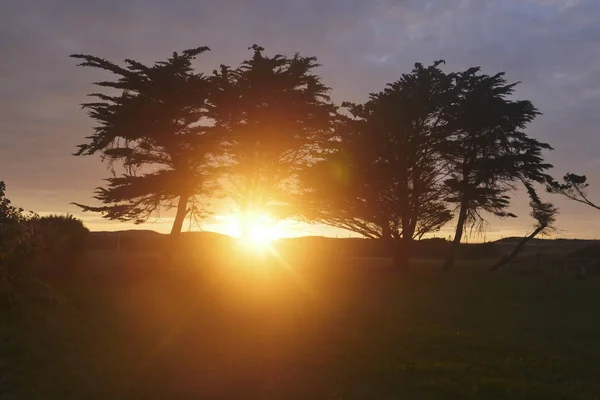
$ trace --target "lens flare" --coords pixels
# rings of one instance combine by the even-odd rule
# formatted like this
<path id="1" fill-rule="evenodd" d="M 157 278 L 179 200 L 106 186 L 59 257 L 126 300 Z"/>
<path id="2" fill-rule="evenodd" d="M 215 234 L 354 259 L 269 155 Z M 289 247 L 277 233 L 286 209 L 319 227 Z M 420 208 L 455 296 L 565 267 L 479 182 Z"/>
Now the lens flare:
<path id="1" fill-rule="evenodd" d="M 270 248 L 273 242 L 281 237 L 281 234 L 275 221 L 266 215 L 251 215 L 239 220 L 240 229 L 239 230 L 240 234 L 238 236 L 240 242 L 244 247 L 262 251 Z"/>

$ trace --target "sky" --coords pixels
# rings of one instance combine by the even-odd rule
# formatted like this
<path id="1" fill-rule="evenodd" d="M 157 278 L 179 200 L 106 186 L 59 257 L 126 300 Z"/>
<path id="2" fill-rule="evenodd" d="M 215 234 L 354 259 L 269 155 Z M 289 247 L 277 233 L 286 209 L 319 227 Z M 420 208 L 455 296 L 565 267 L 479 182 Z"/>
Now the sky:
<path id="1" fill-rule="evenodd" d="M 265 47 L 268 53 L 299 54 L 317 57 L 324 82 L 332 88 L 333 101 L 361 101 L 410 70 L 415 62 L 429 63 L 444 58 L 447 72 L 480 65 L 488 75 L 505 70 L 508 81 L 522 81 L 515 92 L 518 98 L 531 100 L 543 114 L 528 129 L 529 135 L 551 144 L 556 149 L 546 157 L 555 167 L 552 173 L 559 178 L 569 171 L 587 175 L 590 183 L 589 198 L 600 200 L 600 1 L 594 0 L 260 0 L 94 0 L 3 0 L 0 24 L 0 180 L 4 180 L 13 203 L 39 213 L 70 213 L 82 218 L 92 230 L 131 229 L 130 224 L 105 221 L 93 214 L 81 214 L 71 202 L 90 203 L 93 190 L 108 173 L 97 157 L 72 157 L 75 147 L 91 134 L 94 123 L 79 106 L 94 89 L 92 82 L 105 78 L 100 71 L 78 67 L 69 54 L 85 52 L 117 62 L 130 58 L 149 63 L 167 58 L 172 52 L 206 45 L 212 49 L 195 64 L 208 73 L 220 64 L 236 65 L 251 54 L 247 48 L 255 43 Z M 600 215 L 597 210 L 553 196 L 549 197 L 561 210 L 554 237 L 600 238 Z M 484 233 L 472 233 L 471 241 L 526 234 L 532 228 L 526 196 L 516 194 L 513 209 L 520 218 L 513 220 L 491 219 Z M 308 234 L 348 236 L 346 232 L 289 222 L 284 226 L 295 235 Z M 202 229 L 222 231 L 230 211 L 226 206 L 205 224 Z M 166 232 L 171 221 L 166 219 L 138 227 Z M 437 235 L 447 237 L 452 231 L 451 224 Z"/>

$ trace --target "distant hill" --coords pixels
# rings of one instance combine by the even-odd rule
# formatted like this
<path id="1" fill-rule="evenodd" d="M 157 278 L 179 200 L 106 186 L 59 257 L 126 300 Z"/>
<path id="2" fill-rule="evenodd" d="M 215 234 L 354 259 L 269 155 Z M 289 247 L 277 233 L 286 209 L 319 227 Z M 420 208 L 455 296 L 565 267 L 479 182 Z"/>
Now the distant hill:
<path id="1" fill-rule="evenodd" d="M 525 247 L 520 255 L 525 256 L 558 257 L 563 257 L 575 252 L 579 251 L 589 246 L 600 245 L 600 241 L 596 240 L 578 239 L 532 239 Z M 513 237 L 509 238 L 504 238 L 493 242 L 500 251 L 504 254 L 509 253 L 520 240 L 520 238 Z"/>
<path id="2" fill-rule="evenodd" d="M 146 252 L 159 251 L 166 246 L 169 235 L 160 233 L 150 230 L 125 230 L 123 231 L 102 231 L 90 232 L 88 243 L 88 250 L 118 250 L 127 252 L 132 251 L 144 251 Z M 227 243 L 231 243 L 235 239 L 229 236 L 217 233 L 200 231 L 202 232 L 181 232 L 180 244 L 184 246 L 222 245 Z"/>
<path id="3" fill-rule="evenodd" d="M 152 230 L 123 230 L 121 231 L 90 231 L 90 237 L 97 238 L 103 237 L 104 238 L 115 238 L 120 235 L 122 237 L 140 237 L 138 238 L 147 237 L 156 237 L 164 235 Z"/>
<path id="4" fill-rule="evenodd" d="M 533 244 L 546 245 L 565 243 L 576 244 L 587 244 L 591 243 L 600 242 L 596 240 L 586 239 L 569 239 L 563 238 L 551 239 L 539 238 L 535 238 L 530 240 L 529 244 Z M 491 243 L 505 244 L 508 243 L 512 244 L 517 243 L 523 238 L 520 237 L 508 237 L 499 239 Z"/>
<path id="5" fill-rule="evenodd" d="M 361 238 L 337 238 L 317 236 L 304 236 L 295 238 L 284 238 L 275 242 L 274 247 L 283 253 L 304 255 L 327 253 L 337 255 L 361 257 L 387 257 L 389 253 L 381 241 Z M 88 241 L 88 250 L 116 251 L 117 247 L 122 252 L 159 252 L 167 246 L 169 235 L 148 230 L 107 231 L 91 232 Z M 582 251 L 587 248 L 596 246 L 600 249 L 600 241 L 576 239 L 533 239 L 522 251 L 521 256 L 562 257 Z M 231 251 L 236 239 L 230 236 L 213 232 L 199 231 L 195 232 L 183 232 L 178 245 L 182 251 L 194 251 L 208 254 Z M 487 243 L 464 243 L 459 246 L 458 257 L 462 259 L 497 259 L 513 250 L 521 238 L 511 237 Z M 449 241 L 439 238 L 417 241 L 413 250 L 413 258 L 442 258 L 448 249 Z M 596 250 L 584 250 L 595 255 Z"/>

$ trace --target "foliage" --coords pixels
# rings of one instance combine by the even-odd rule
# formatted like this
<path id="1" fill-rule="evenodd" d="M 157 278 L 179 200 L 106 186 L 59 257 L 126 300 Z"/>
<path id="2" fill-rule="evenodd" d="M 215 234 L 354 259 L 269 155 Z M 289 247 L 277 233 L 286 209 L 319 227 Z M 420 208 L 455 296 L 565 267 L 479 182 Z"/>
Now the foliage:
<path id="1" fill-rule="evenodd" d="M 560 194 L 570 199 L 580 203 L 585 204 L 596 209 L 600 210 L 600 206 L 590 200 L 589 199 L 585 190 L 589 185 L 587 182 L 587 178 L 586 176 L 568 173 L 563 177 L 563 182 L 559 182 L 555 180 L 551 179 L 547 186 L 547 192 Z"/>
<path id="2" fill-rule="evenodd" d="M 443 201 L 441 178 L 443 174 L 443 165 L 439 150 L 440 145 L 445 139 L 440 128 L 443 124 L 442 111 L 449 103 L 451 91 L 452 78 L 441 71 L 439 61 L 428 67 L 416 63 L 413 70 L 378 93 L 371 94 L 369 101 L 361 105 L 346 103 L 351 116 L 340 123 L 337 132 L 338 141 L 333 154 L 323 161 L 308 169 L 304 177 L 304 184 L 307 189 L 303 199 L 306 215 L 309 219 L 350 230 L 371 238 L 381 238 L 387 241 L 402 240 L 407 244 L 414 239 L 437 230 L 452 218 Z M 402 249 L 405 255 L 409 250 L 407 245 Z"/>
<path id="3" fill-rule="evenodd" d="M 98 123 L 87 143 L 80 145 L 76 155 L 90 155 L 98 153 L 106 160 L 113 173 L 113 177 L 108 178 L 106 187 L 97 188 L 95 198 L 104 205 L 98 207 L 76 204 L 86 211 L 98 212 L 108 219 L 141 223 L 153 216 L 158 215 L 161 209 L 178 208 L 172 233 L 180 232 L 185 217 L 190 213 L 200 217 L 205 214 L 200 198 L 211 191 L 209 175 L 210 171 L 208 159 L 218 144 L 213 137 L 211 127 L 207 121 L 210 117 L 209 96 L 211 89 L 210 81 L 205 75 L 193 73 L 192 61 L 199 55 L 207 51 L 208 47 L 200 47 L 173 54 L 171 58 L 148 66 L 130 59 L 125 60 L 125 67 L 91 55 L 76 54 L 71 57 L 84 61 L 78 65 L 105 70 L 119 76 L 119 80 L 97 82 L 97 86 L 117 90 L 115 96 L 96 92 L 89 95 L 99 100 L 82 105 Z M 124 168 L 123 174 L 117 176 L 114 168 L 116 162 Z"/>
<path id="4" fill-rule="evenodd" d="M 525 184 L 530 199 L 531 217 L 535 219 L 536 223 L 535 229 L 540 229 L 539 233 L 544 233 L 546 230 L 553 229 L 553 224 L 555 223 L 558 210 L 551 202 L 544 202 L 540 199 L 532 185 L 528 183 Z"/>
<path id="5" fill-rule="evenodd" d="M 6 196 L 6 186 L 4 181 L 0 181 L 0 223 L 4 225 L 9 224 L 16 223 L 20 221 L 24 218 L 24 209 L 16 207 L 12 205 L 10 200 Z"/>
<path id="6" fill-rule="evenodd" d="M 531 213 L 530 214 L 536 221 L 535 227 L 532 233 L 522 238 L 510 254 L 504 257 L 497 263 L 490 268 L 493 271 L 497 270 L 502 266 L 506 264 L 516 257 L 523 248 L 527 242 L 534 238 L 539 234 L 547 234 L 547 232 L 554 229 L 553 225 L 559 210 L 551 203 L 542 201 L 539 197 L 535 189 L 532 184 L 528 182 L 524 182 L 524 185 L 528 193 L 530 200 Z"/>
<path id="7" fill-rule="evenodd" d="M 449 249 L 446 266 L 451 267 L 465 227 L 484 221 L 484 212 L 500 217 L 515 217 L 509 211 L 510 193 L 519 181 L 528 185 L 548 181 L 545 171 L 552 166 L 545 162 L 542 153 L 552 147 L 528 136 L 523 130 L 540 113 L 530 102 L 511 100 L 516 84 L 507 84 L 503 73 L 491 76 L 481 73 L 479 68 L 471 68 L 463 72 L 445 74 L 439 67 L 441 60 L 428 67 L 416 64 L 414 69 L 380 93 L 372 94 L 369 101 L 363 105 L 347 104 L 351 115 L 338 125 L 336 145 L 327 159 L 309 168 L 304 176 L 305 194 L 302 200 L 305 215 L 308 219 L 351 230 L 371 238 L 402 239 L 401 252 L 407 257 L 411 240 L 438 229 L 451 219 L 447 204 L 454 204 L 458 215 L 455 238 Z M 535 203 L 535 218 L 546 218 L 555 212 L 550 204 Z"/>
<path id="8" fill-rule="evenodd" d="M 27 213 L 22 209 L 14 206 L 6 196 L 6 185 L 0 180 L 0 302 L 4 303 L 13 301 L 15 297 L 35 280 L 32 276 L 32 268 L 34 263 L 38 261 L 39 255 L 32 222 L 37 217 L 33 214 Z"/>
<path id="9" fill-rule="evenodd" d="M 13 206 L 6 196 L 4 182 L 0 181 L 0 302 L 9 303 L 20 297 L 40 297 L 55 300 L 57 296 L 47 282 L 42 279 L 50 269 L 63 273 L 72 269 L 83 256 L 88 231 L 81 221 L 69 215 L 65 216 L 55 215 L 40 217 L 33 213 L 26 213 L 23 209 Z"/>
<path id="10" fill-rule="evenodd" d="M 57 215 L 56 214 L 41 217 L 35 220 L 35 232 L 39 237 L 44 247 L 45 259 L 62 269 L 72 267 L 85 256 L 86 245 L 89 231 L 85 226 L 82 221 L 69 214 L 65 215 Z"/>
<path id="11" fill-rule="evenodd" d="M 6 299 L 12 295 L 12 289 L 17 282 L 23 279 L 27 264 L 31 262 L 32 257 L 28 244 L 29 242 L 30 232 L 25 222 L 27 219 L 23 209 L 13 206 L 10 201 L 6 196 L 6 187 L 4 182 L 0 180 L 0 299 Z"/>
<path id="12" fill-rule="evenodd" d="M 548 144 L 540 142 L 528 136 L 524 131 L 525 127 L 540 114 L 530 101 L 508 99 L 513 94 L 517 83 L 508 84 L 503 73 L 490 76 L 480 72 L 480 68 L 471 68 L 456 75 L 456 98 L 452 105 L 445 110 L 444 118 L 447 122 L 444 128 L 447 132 L 448 141 L 444 152 L 448 170 L 448 178 L 445 182 L 449 192 L 447 201 L 456 204 L 458 215 L 455 236 L 446 261 L 445 268 L 452 268 L 457 245 L 460 243 L 466 225 L 484 221 L 484 212 L 500 217 L 516 217 L 506 210 L 511 202 L 509 194 L 517 181 L 543 183 L 549 178 L 544 172 L 552 166 L 545 162 L 542 155 L 543 151 L 552 149 Z"/>
<path id="13" fill-rule="evenodd" d="M 289 203 L 289 196 L 297 191 L 297 176 L 302 167 L 319 159 L 324 144 L 330 139 L 332 123 L 336 116 L 336 107 L 331 103 L 328 95 L 329 89 L 313 71 L 319 66 L 314 57 L 305 57 L 295 54 L 292 58 L 282 55 L 266 56 L 262 47 L 253 45 L 253 58 L 245 61 L 236 69 L 223 65 L 219 71 L 215 71 L 214 78 L 219 91 L 215 98 L 214 113 L 216 124 L 224 134 L 224 170 L 228 179 L 229 191 L 244 218 L 259 214 L 270 214 L 280 218 L 289 214 L 289 207 L 280 207 Z"/>
<path id="14" fill-rule="evenodd" d="M 215 182 L 222 183 L 240 210 L 243 235 L 249 235 L 250 218 L 265 214 L 279 219 L 299 214 L 311 222 L 319 222 L 356 232 L 368 238 L 382 239 L 407 261 L 413 241 L 438 230 L 452 219 L 451 206 L 457 214 L 456 231 L 448 252 L 446 267 L 450 268 L 466 227 L 483 223 L 488 214 L 500 217 L 516 217 L 509 210 L 512 192 L 520 181 L 529 186 L 550 181 L 543 152 L 553 148 L 527 135 L 525 129 L 540 113 L 529 100 L 512 100 L 517 83 L 507 83 L 503 73 L 487 76 L 477 66 L 458 73 L 444 73 L 440 60 L 429 66 L 419 64 L 362 104 L 344 103 L 346 114 L 342 115 L 328 97 L 330 90 L 314 72 L 319 65 L 314 57 L 267 55 L 262 47 L 253 45 L 253 56 L 237 67 L 223 66 L 209 76 L 193 72 L 192 60 L 208 48 L 191 49 L 151 66 L 127 59 L 124 67 L 94 56 L 77 54 L 71 57 L 83 60 L 82 66 L 101 69 L 119 76 L 119 80 L 98 82 L 98 86 L 117 90 L 117 95 L 91 93 L 98 101 L 82 105 L 99 124 L 87 143 L 80 145 L 77 155 L 101 154 L 114 173 L 105 187 L 97 189 L 95 198 L 103 204 L 99 207 L 77 204 L 86 211 L 101 212 L 105 218 L 141 223 L 165 208 L 177 207 L 172 233 L 180 233 L 183 221 L 190 212 L 204 215 L 202 196 L 216 196 Z M 531 202 L 533 216 L 545 230 L 557 211 L 550 203 Z M 574 180 L 553 188 L 573 196 L 582 196 L 586 178 L 570 175 Z M 116 163 L 126 171 L 118 177 L 114 172 Z"/>

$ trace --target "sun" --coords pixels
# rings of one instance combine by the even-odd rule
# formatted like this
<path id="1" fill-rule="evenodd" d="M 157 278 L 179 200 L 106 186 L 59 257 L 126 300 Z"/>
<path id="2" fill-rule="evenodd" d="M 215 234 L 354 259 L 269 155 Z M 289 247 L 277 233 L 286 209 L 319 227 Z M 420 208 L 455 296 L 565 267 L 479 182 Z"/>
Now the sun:
<path id="1" fill-rule="evenodd" d="M 277 239 L 272 230 L 267 227 L 261 226 L 250 226 L 245 237 L 240 237 L 240 241 L 241 240 L 255 247 L 264 247 L 269 245 L 273 241 Z"/>
<path id="2" fill-rule="evenodd" d="M 251 213 L 244 215 L 240 213 L 232 214 L 218 216 L 218 232 L 228 235 L 237 239 L 237 243 L 245 250 L 264 252 L 270 252 L 274 251 L 274 243 L 280 239 L 293 236 L 287 225 L 282 223 L 282 221 L 265 213 Z"/>
<path id="3" fill-rule="evenodd" d="M 244 247 L 260 250 L 269 249 L 273 242 L 281 238 L 281 232 L 273 219 L 266 215 L 251 215 L 243 218 L 239 218 L 238 225 L 239 223 L 239 234 L 237 236 L 240 242 Z"/>

